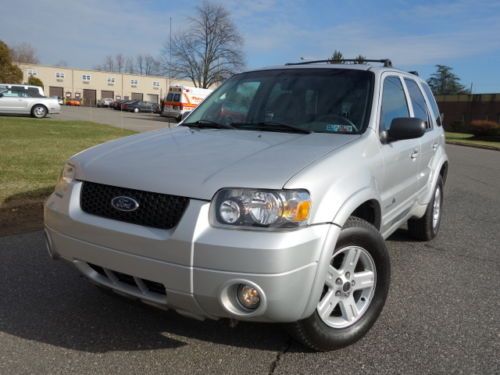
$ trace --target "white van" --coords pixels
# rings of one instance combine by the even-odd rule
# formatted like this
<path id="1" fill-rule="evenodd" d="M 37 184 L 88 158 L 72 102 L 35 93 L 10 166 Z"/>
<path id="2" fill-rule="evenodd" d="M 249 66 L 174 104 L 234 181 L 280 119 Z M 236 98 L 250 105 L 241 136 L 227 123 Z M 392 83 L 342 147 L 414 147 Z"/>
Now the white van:
<path id="1" fill-rule="evenodd" d="M 7 91 L 18 92 L 25 92 L 31 97 L 45 97 L 44 91 L 42 87 L 37 86 L 20 84 L 16 84 L 0 83 L 0 91 L 9 90 Z"/>
<path id="2" fill-rule="evenodd" d="M 193 87 L 185 86 L 171 86 L 167 96 L 164 100 L 161 115 L 165 117 L 174 118 L 178 121 L 180 121 L 184 113 L 194 110 L 213 90 Z"/>

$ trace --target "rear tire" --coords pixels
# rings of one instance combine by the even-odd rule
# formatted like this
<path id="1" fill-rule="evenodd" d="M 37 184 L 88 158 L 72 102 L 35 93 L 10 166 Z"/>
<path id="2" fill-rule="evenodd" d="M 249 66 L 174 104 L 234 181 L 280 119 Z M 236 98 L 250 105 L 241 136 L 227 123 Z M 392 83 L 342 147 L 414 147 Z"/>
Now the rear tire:
<path id="1" fill-rule="evenodd" d="M 38 118 L 43 118 L 47 116 L 48 111 L 46 107 L 42 105 L 35 105 L 32 109 L 31 114 L 33 117 Z"/>
<path id="2" fill-rule="evenodd" d="M 421 218 L 417 219 L 410 219 L 408 222 L 408 229 L 411 236 L 417 240 L 422 241 L 429 241 L 436 237 L 439 231 L 442 216 L 443 198 L 443 182 L 441 177 L 439 177 L 430 202 L 427 207 L 425 215 Z"/>
<path id="3" fill-rule="evenodd" d="M 382 310 L 388 293 L 390 281 L 390 261 L 384 240 L 376 228 L 367 222 L 357 217 L 350 217 L 340 233 L 325 282 L 322 295 L 315 311 L 309 318 L 287 325 L 290 335 L 304 345 L 316 351 L 326 351 L 340 348 L 350 345 L 362 338 L 374 324 Z"/>

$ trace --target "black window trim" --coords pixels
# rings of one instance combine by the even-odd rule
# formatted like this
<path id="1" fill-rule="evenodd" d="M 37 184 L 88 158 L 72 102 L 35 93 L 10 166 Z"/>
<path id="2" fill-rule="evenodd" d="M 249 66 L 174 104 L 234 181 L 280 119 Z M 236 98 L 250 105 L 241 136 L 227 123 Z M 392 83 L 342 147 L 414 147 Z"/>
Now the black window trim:
<path id="1" fill-rule="evenodd" d="M 430 110 L 429 102 L 428 101 L 418 81 L 411 77 L 404 76 L 403 79 L 404 84 L 406 88 L 408 96 L 412 111 L 413 117 L 415 117 L 415 112 L 412 99 L 409 88 L 408 87 L 406 81 L 411 81 L 415 83 L 423 98 L 425 103 L 425 108 L 427 116 L 427 121 L 426 132 L 432 131 L 434 128 L 434 121 L 435 121 L 432 115 L 430 115 L 434 112 Z"/>
<path id="2" fill-rule="evenodd" d="M 380 83 L 380 99 L 378 107 L 379 112 L 377 121 L 378 123 L 378 132 L 380 136 L 384 130 L 381 130 L 381 123 L 382 109 L 384 89 L 385 80 L 388 78 L 395 77 L 399 79 L 403 90 L 407 108 L 409 116 L 411 115 L 410 111 L 409 94 L 408 92 L 402 76 L 395 72 L 388 72 L 388 74 L 384 74 Z M 379 141 L 383 144 L 385 144 L 383 141 L 383 137 L 379 137 Z"/>

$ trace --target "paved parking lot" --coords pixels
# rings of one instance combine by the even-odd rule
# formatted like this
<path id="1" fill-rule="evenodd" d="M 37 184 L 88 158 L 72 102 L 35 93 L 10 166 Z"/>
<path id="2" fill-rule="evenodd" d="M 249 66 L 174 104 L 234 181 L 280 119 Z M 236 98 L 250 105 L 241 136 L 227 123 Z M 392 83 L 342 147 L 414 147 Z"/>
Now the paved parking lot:
<path id="1" fill-rule="evenodd" d="M 500 234 L 500 152 L 449 146 L 450 172 L 445 191 L 445 212 L 439 237 L 430 243 L 411 242 L 403 229 L 389 239 L 388 245 L 392 259 L 392 284 L 387 304 L 378 322 L 364 339 L 350 347 L 330 353 L 312 353 L 291 341 L 277 325 L 241 324 L 232 329 L 224 322 L 200 322 L 138 304 L 114 295 L 108 295 L 91 285 L 66 263 L 50 261 L 44 248 L 42 232 L 0 238 L 0 374 L 35 373 L 89 373 L 254 374 L 449 374 L 500 374 Z"/>
<path id="2" fill-rule="evenodd" d="M 64 120 L 77 120 L 90 121 L 110 125 L 115 127 L 127 129 L 140 132 L 159 129 L 165 127 L 173 127 L 176 123 L 173 119 L 169 119 L 162 117 L 158 114 L 150 113 L 138 113 L 117 111 L 112 109 L 106 108 L 80 107 L 62 106 L 60 114 L 52 115 L 50 118 Z"/>

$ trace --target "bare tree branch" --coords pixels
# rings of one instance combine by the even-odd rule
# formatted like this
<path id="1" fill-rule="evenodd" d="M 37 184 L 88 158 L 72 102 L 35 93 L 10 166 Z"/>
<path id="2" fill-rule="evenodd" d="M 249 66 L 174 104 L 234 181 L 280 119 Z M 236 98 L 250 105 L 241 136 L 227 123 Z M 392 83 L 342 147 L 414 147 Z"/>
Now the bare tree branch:
<path id="1" fill-rule="evenodd" d="M 12 61 L 19 63 L 27 63 L 38 64 L 39 60 L 35 48 L 31 44 L 27 43 L 22 43 L 12 47 L 10 51 L 11 53 Z"/>
<path id="2" fill-rule="evenodd" d="M 205 2 L 196 9 L 196 16 L 189 18 L 190 27 L 187 31 L 174 35 L 170 44 L 166 44 L 163 50 L 163 67 L 177 78 L 189 78 L 196 87 L 207 88 L 241 70 L 244 66 L 244 59 L 242 50 L 243 40 L 231 19 L 228 10 L 221 5 Z M 172 62 L 169 61 L 169 53 L 170 47 L 172 52 Z"/>

